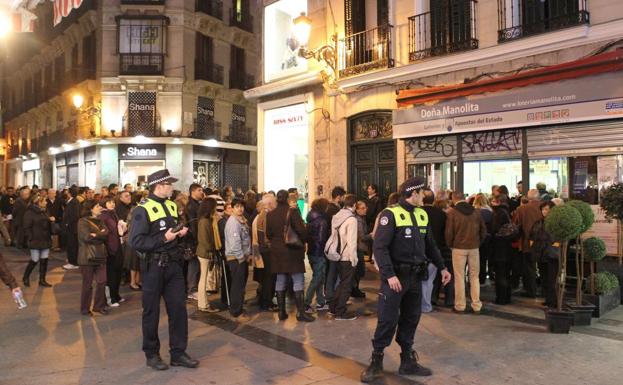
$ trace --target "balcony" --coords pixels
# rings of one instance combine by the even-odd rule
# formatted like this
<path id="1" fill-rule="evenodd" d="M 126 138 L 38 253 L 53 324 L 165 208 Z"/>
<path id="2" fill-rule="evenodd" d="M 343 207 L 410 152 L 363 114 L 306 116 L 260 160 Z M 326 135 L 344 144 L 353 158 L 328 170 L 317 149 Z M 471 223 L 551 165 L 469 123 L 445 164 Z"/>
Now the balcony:
<path id="1" fill-rule="evenodd" d="M 229 75 L 229 88 L 232 89 L 247 90 L 255 87 L 255 80 L 254 76 L 246 74 L 243 72 L 232 70 Z"/>
<path id="2" fill-rule="evenodd" d="M 134 137 L 138 136 L 153 137 L 161 137 L 167 135 L 162 132 L 161 122 L 159 114 L 156 111 L 155 117 L 146 122 L 144 119 L 138 119 L 132 123 L 135 123 L 130 125 L 130 120 L 127 115 L 123 119 L 122 131 L 120 136 L 125 137 Z M 119 136 L 119 133 L 116 134 Z"/>
<path id="3" fill-rule="evenodd" d="M 57 130 L 47 135 L 47 146 L 52 147 L 59 147 L 65 143 L 74 143 L 79 139 L 77 133 L 77 128 L 75 124 L 69 124 L 63 129 Z"/>
<path id="4" fill-rule="evenodd" d="M 392 25 L 385 25 L 348 36 L 340 40 L 339 49 L 339 77 L 345 77 L 355 75 L 381 68 L 390 68 L 394 66 L 394 58 L 391 50 L 393 27 Z"/>
<path id="5" fill-rule="evenodd" d="M 162 75 L 164 67 L 164 54 L 142 53 L 131 53 L 133 54 L 122 53 L 120 56 L 120 75 Z"/>
<path id="6" fill-rule="evenodd" d="M 8 151 L 9 158 L 13 159 L 18 157 L 20 154 L 19 148 L 17 143 L 10 145 Z"/>
<path id="7" fill-rule="evenodd" d="M 476 38 L 476 0 L 445 0 L 432 7 L 431 11 L 410 17 L 408 22 L 409 28 L 409 60 L 413 62 L 434 56 L 440 56 L 457 52 L 470 50 L 478 48 L 478 42 Z"/>
<path id="8" fill-rule="evenodd" d="M 224 85 L 224 71 L 223 66 L 211 63 L 207 64 L 201 62 L 195 59 L 195 80 L 205 80 L 214 83 Z"/>
<path id="9" fill-rule="evenodd" d="M 238 123 L 231 123 L 229 126 L 229 134 L 222 139 L 222 141 L 227 142 L 236 143 L 246 145 L 256 145 L 256 133 L 254 129 L 250 128 Z"/>
<path id="10" fill-rule="evenodd" d="M 243 30 L 248 32 L 253 33 L 253 18 L 248 12 L 238 13 L 235 9 L 231 9 L 230 16 L 230 26 L 236 27 Z"/>
<path id="11" fill-rule="evenodd" d="M 207 139 L 205 140 L 213 139 L 219 141 L 223 140 L 221 128 L 221 123 L 217 122 L 213 119 L 206 119 L 205 121 L 201 122 L 195 119 L 194 127 L 196 128 L 188 135 L 192 138 L 201 139 Z"/>
<path id="12" fill-rule="evenodd" d="M 499 21 L 498 42 L 504 42 L 516 39 L 589 23 L 589 15 L 587 8 L 586 0 L 498 0 Z"/>
<path id="13" fill-rule="evenodd" d="M 196 0 L 195 11 L 207 14 L 223 21 L 223 5 L 222 1 L 214 0 Z"/>

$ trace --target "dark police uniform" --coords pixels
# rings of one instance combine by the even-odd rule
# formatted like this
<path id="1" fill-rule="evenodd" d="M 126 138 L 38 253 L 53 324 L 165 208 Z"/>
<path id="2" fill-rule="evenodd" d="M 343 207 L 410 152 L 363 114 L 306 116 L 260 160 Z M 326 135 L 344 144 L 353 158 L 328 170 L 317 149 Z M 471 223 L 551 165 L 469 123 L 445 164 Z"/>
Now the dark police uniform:
<path id="1" fill-rule="evenodd" d="M 445 268 L 443 260 L 434 240 L 432 231 L 428 223 L 428 215 L 423 209 L 412 206 L 403 199 L 397 206 L 385 209 L 380 215 L 379 222 L 374 239 L 374 254 L 382 279 L 378 307 L 378 323 L 372 343 L 375 351 L 381 351 L 390 344 L 397 327 L 396 341 L 402 348 L 403 352 L 410 351 L 413 344 L 415 331 L 421 316 L 422 281 L 427 279 L 427 265 L 431 260 L 440 271 Z M 399 293 L 391 289 L 387 280 L 395 275 L 399 279 L 403 290 Z"/>
<path id="2" fill-rule="evenodd" d="M 166 243 L 165 233 L 178 224 L 177 205 L 169 199 L 163 199 L 150 194 L 148 198 L 140 203 L 133 213 L 129 237 L 129 245 L 141 254 L 141 273 L 143 289 L 142 303 L 143 307 L 142 321 L 143 337 L 143 350 L 148 359 L 159 354 L 160 344 L 158 333 L 158 328 L 160 312 L 160 297 L 164 297 L 169 323 L 170 352 L 172 359 L 182 356 L 187 348 L 188 334 L 187 313 L 185 299 L 185 285 L 182 266 L 183 260 L 178 244 L 178 238 Z"/>

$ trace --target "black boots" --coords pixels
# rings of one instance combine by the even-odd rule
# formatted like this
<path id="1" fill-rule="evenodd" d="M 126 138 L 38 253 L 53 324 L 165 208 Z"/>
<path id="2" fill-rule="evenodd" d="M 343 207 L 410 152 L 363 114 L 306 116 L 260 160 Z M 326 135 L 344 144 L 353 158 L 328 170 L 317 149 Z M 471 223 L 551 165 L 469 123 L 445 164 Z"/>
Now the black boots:
<path id="1" fill-rule="evenodd" d="M 39 273 L 40 278 L 39 279 L 39 286 L 42 287 L 49 287 L 53 286 L 51 285 L 46 281 L 46 277 L 48 264 L 48 259 L 46 258 L 47 259 L 42 259 L 40 260 Z"/>
<path id="2" fill-rule="evenodd" d="M 296 317 L 298 321 L 307 322 L 311 322 L 315 321 L 315 318 L 305 312 L 304 298 L 303 291 L 295 291 L 295 300 L 297 308 L 297 313 Z"/>
<path id="3" fill-rule="evenodd" d="M 399 369 L 399 375 L 404 375 L 431 376 L 432 372 L 431 370 L 422 366 L 417 362 L 418 358 L 417 353 L 413 350 L 408 350 L 408 353 L 401 353 L 401 363 Z"/>
<path id="4" fill-rule="evenodd" d="M 279 320 L 283 321 L 287 319 L 288 315 L 286 309 L 285 291 L 278 291 L 276 292 L 279 311 L 278 314 Z"/>
<path id="5" fill-rule="evenodd" d="M 379 352 L 373 351 L 370 364 L 366 370 L 362 372 L 360 378 L 361 382 L 366 383 L 372 382 L 378 378 L 382 376 L 383 368 L 383 359 L 384 355 L 383 352 Z"/>
<path id="6" fill-rule="evenodd" d="M 25 270 L 23 277 L 23 283 L 25 287 L 30 287 L 30 283 L 29 281 L 30 275 L 34 269 L 37 264 L 37 262 L 32 262 L 34 261 L 30 260 Z"/>

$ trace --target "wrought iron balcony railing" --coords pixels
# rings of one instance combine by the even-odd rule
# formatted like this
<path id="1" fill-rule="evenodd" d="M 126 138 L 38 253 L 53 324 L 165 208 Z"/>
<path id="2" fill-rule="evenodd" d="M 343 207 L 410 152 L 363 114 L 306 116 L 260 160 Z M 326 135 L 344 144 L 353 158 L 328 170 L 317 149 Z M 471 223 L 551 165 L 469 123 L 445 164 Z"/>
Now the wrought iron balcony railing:
<path id="1" fill-rule="evenodd" d="M 130 137 L 135 137 L 141 135 L 147 137 L 160 137 L 168 135 L 162 132 L 161 121 L 159 114 L 157 112 L 152 120 L 150 117 L 149 121 L 142 120 L 131 122 L 127 115 L 123 119 L 122 129 L 121 133 L 115 133 L 115 136 Z"/>
<path id="2" fill-rule="evenodd" d="M 120 56 L 120 75 L 162 75 L 164 67 L 164 54 L 142 53 L 131 53 L 133 54 L 122 53 Z"/>
<path id="3" fill-rule="evenodd" d="M 194 131 L 191 132 L 189 136 L 192 138 L 201 139 L 207 139 L 205 140 L 213 139 L 219 141 L 223 140 L 221 128 L 221 123 L 216 121 L 213 119 L 207 119 L 204 121 L 200 121 L 195 118 L 194 127 Z"/>
<path id="4" fill-rule="evenodd" d="M 253 19 L 251 15 L 247 12 L 238 13 L 235 9 L 232 8 L 230 14 L 230 26 L 237 27 L 245 31 L 253 33 Z"/>
<path id="5" fill-rule="evenodd" d="M 381 68 L 389 68 L 394 66 L 394 60 L 392 52 L 392 41 L 393 25 L 385 25 L 348 36 L 340 40 L 338 48 L 339 54 L 339 76 L 342 77 L 354 75 Z"/>
<path id="6" fill-rule="evenodd" d="M 442 0 L 431 4 L 431 11 L 409 17 L 409 61 L 416 61 L 433 56 L 439 56 L 478 48 L 476 25 L 476 0 Z"/>
<path id="7" fill-rule="evenodd" d="M 565 28 L 589 23 L 589 13 L 587 10 L 586 0 L 498 0 L 499 22 L 498 41 L 503 42 L 519 38 L 548 32 Z"/>
<path id="8" fill-rule="evenodd" d="M 224 85 L 224 70 L 222 65 L 211 63 L 205 64 L 198 60 L 195 60 L 195 80 L 205 80 L 214 83 Z"/>
<path id="9" fill-rule="evenodd" d="M 207 14 L 216 18 L 223 20 L 223 5 L 222 1 L 216 0 L 196 0 L 195 5 L 195 11 Z"/>
<path id="10" fill-rule="evenodd" d="M 256 145 L 256 134 L 255 130 L 247 126 L 236 123 L 231 123 L 229 126 L 229 131 L 228 135 L 223 138 L 223 141 L 228 142 L 241 144 L 248 145 Z"/>

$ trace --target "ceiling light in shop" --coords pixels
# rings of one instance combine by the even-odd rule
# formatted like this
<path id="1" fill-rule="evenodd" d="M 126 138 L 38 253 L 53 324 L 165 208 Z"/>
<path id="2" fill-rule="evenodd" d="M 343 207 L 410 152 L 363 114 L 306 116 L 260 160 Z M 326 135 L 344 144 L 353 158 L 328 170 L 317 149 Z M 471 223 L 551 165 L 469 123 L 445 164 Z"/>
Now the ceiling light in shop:
<path id="1" fill-rule="evenodd" d="M 100 140 L 99 140 L 98 144 L 100 145 L 104 145 L 111 144 L 111 142 L 107 140 L 103 139 L 102 139 Z"/>
<path id="2" fill-rule="evenodd" d="M 62 144 L 63 149 L 66 151 L 72 150 L 74 148 L 71 145 L 67 144 L 63 143 L 65 144 Z"/>
<path id="3" fill-rule="evenodd" d="M 216 140 L 214 139 L 210 139 L 205 141 L 205 145 L 211 147 L 216 147 L 218 144 Z"/>
<path id="4" fill-rule="evenodd" d="M 37 154 L 35 153 L 29 153 L 29 156 L 32 158 L 36 158 L 37 156 Z"/>
<path id="5" fill-rule="evenodd" d="M 54 155 L 59 153 L 59 150 L 58 149 L 54 147 L 50 147 L 48 151 L 50 154 Z"/>
<path id="6" fill-rule="evenodd" d="M 85 147 L 89 146 L 90 143 L 88 141 L 80 139 L 76 142 L 78 143 L 80 147 Z"/>
<path id="7" fill-rule="evenodd" d="M 182 140 L 178 138 L 174 138 L 172 141 L 172 143 L 177 144 L 182 144 L 183 142 Z"/>
<path id="8" fill-rule="evenodd" d="M 137 135 L 139 136 L 134 137 L 134 141 L 133 142 L 138 144 L 142 144 L 151 143 L 151 140 L 142 135 Z"/>

